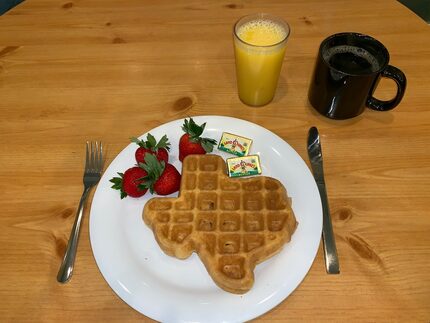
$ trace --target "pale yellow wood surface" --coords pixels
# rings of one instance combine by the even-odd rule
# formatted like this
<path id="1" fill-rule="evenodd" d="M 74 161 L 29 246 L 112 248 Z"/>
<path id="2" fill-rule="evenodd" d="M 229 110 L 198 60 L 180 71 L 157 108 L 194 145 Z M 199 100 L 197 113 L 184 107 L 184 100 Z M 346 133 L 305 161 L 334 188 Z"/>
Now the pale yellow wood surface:
<path id="1" fill-rule="evenodd" d="M 32 321 L 125 322 L 148 320 L 117 297 L 101 276 L 93 257 L 88 236 L 88 211 L 83 226 L 74 275 L 70 284 L 59 285 L 55 278 L 71 227 L 82 188 L 84 140 L 101 139 L 108 147 L 107 164 L 127 145 L 129 137 L 139 135 L 167 121 L 194 115 L 211 114 L 239 117 L 259 124 L 282 136 L 308 163 L 305 145 L 308 127 L 317 125 L 322 135 L 327 186 L 338 246 L 342 273 L 337 276 L 326 275 L 321 247 L 311 269 L 301 285 L 281 304 L 258 319 L 262 321 L 291 321 L 430 322 L 430 148 L 430 26 L 396 1 L 371 0 L 349 1 L 256 1 L 28 0 L 0 18 L 0 172 L 1 176 L 0 255 L 0 322 Z M 404 71 L 408 79 L 407 92 L 401 105 L 391 112 L 381 113 L 368 110 L 360 117 L 347 121 L 331 121 L 314 113 L 307 101 L 307 90 L 318 46 L 324 37 L 339 31 L 356 31 L 372 35 L 384 43 L 391 53 L 391 63 Z M 275 101 L 263 108 L 253 109 L 242 104 L 237 97 L 232 46 L 232 25 L 240 16 L 261 11 L 277 14 L 289 22 L 292 32 Z M 393 83 L 387 81 L 380 84 L 377 97 L 388 99 L 395 93 Z"/>

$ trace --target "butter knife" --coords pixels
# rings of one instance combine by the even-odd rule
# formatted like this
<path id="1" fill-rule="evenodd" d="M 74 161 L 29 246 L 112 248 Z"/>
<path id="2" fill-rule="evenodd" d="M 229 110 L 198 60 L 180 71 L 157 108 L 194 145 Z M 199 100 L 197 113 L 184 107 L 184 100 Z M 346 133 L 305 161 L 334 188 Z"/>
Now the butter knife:
<path id="1" fill-rule="evenodd" d="M 331 219 L 323 171 L 323 162 L 321 145 L 318 131 L 316 127 L 310 127 L 308 135 L 307 149 L 313 173 L 320 195 L 322 204 L 323 214 L 323 222 L 322 235 L 326 268 L 328 274 L 340 274 L 339 263 Z"/>

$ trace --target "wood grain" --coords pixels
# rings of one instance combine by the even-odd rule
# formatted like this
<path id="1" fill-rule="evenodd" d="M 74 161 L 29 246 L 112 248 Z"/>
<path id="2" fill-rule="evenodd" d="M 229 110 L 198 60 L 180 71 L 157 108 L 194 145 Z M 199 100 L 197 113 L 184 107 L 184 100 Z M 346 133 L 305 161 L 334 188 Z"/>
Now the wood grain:
<path id="1" fill-rule="evenodd" d="M 84 221 L 74 276 L 68 285 L 59 285 L 55 278 L 71 227 L 82 188 L 83 151 L 85 139 L 99 139 L 108 144 L 108 163 L 123 149 L 131 136 L 137 136 L 167 121 L 194 115 L 213 114 L 237 117 L 260 124 L 284 138 L 307 161 L 305 146 L 308 127 L 316 125 L 322 134 L 327 186 L 341 263 L 341 276 L 325 275 L 322 249 L 302 284 L 281 304 L 256 320 L 261 321 L 292 321 L 428 322 L 430 318 L 430 149 L 430 91 L 430 26 L 396 1 L 371 0 L 353 1 L 329 0 L 253 1 L 33 0 L 24 2 L 0 18 L 0 182 L 2 214 L 0 218 L 0 320 L 6 322 L 35 321 L 123 322 L 150 321 L 120 300 L 104 281 L 94 261 L 88 237 L 88 211 Z M 391 64 L 403 70 L 408 77 L 408 87 L 403 101 L 397 109 L 383 114 L 369 110 L 359 117 L 345 121 L 328 120 L 314 112 L 307 101 L 307 91 L 319 42 L 327 36 L 339 31 L 356 31 L 372 35 L 384 43 L 391 53 Z M 236 91 L 231 33 L 233 23 L 242 15 L 262 11 L 277 14 L 289 22 L 292 31 L 275 101 L 263 108 L 249 108 L 239 101 Z M 382 81 L 376 92 L 378 98 L 389 99 L 396 89 L 391 81 Z"/>

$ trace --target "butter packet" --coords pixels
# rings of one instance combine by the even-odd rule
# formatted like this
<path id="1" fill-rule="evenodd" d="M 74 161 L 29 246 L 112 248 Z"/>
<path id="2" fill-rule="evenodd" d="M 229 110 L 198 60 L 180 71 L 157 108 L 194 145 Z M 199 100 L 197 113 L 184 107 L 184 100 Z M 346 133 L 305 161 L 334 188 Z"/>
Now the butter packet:
<path id="1" fill-rule="evenodd" d="M 258 155 L 248 155 L 250 156 L 238 157 L 229 158 L 225 161 L 227 162 L 228 174 L 229 177 L 237 177 L 257 175 L 261 174 L 261 169 L 260 160 Z"/>
<path id="2" fill-rule="evenodd" d="M 252 139 L 247 138 L 226 132 L 223 132 L 221 139 L 219 141 L 218 149 L 220 150 L 240 157 L 248 155 L 250 147 L 252 143 Z"/>

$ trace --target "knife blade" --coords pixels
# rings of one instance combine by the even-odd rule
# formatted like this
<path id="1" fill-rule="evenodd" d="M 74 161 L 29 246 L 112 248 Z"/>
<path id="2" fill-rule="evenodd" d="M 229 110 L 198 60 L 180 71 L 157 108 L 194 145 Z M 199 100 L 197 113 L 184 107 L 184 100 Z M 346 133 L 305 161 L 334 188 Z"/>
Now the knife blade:
<path id="1" fill-rule="evenodd" d="M 320 195 L 322 204 L 323 214 L 323 222 L 322 235 L 324 251 L 326 270 L 328 274 L 339 274 L 340 272 L 338 256 L 332 225 L 328 201 L 323 169 L 323 163 L 322 150 L 318 130 L 316 127 L 310 127 L 308 135 L 307 149 L 313 173 Z"/>

